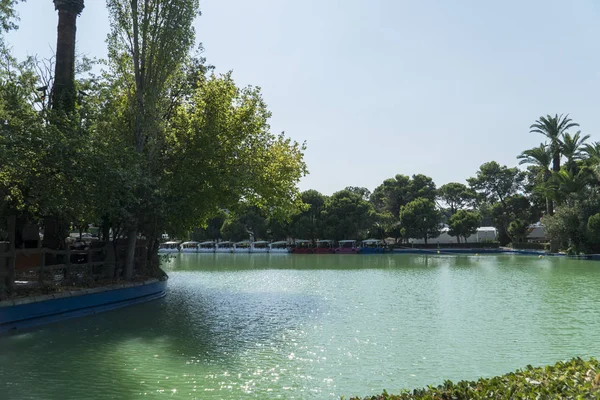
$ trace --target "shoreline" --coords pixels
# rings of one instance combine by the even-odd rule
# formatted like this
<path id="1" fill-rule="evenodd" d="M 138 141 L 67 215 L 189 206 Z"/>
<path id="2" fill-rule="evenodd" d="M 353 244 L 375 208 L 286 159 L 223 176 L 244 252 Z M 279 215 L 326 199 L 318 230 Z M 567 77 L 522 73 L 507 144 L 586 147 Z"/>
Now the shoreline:
<path id="1" fill-rule="evenodd" d="M 85 289 L 58 292 L 53 294 L 37 295 L 0 301 L 0 334 L 12 332 L 78 317 L 94 314 L 165 297 L 168 279 L 165 275 L 164 279 L 153 278 L 138 282 L 127 282 Z"/>

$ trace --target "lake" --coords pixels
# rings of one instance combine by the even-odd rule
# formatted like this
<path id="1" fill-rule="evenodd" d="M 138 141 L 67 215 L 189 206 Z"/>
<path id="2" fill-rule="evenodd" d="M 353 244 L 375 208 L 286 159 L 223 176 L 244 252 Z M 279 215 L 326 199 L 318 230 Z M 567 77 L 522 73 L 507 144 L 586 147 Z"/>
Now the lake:
<path id="1" fill-rule="evenodd" d="M 441 383 L 444 379 L 459 380 L 500 374 L 529 365 L 542 365 L 568 358 L 598 356 L 600 352 L 600 263 L 555 257 L 407 255 L 179 254 L 165 266 L 170 277 L 167 298 L 136 306 L 64 322 L 0 338 L 0 399 L 111 399 L 148 398 L 227 399 L 252 398 L 317 399 L 372 394 Z"/>

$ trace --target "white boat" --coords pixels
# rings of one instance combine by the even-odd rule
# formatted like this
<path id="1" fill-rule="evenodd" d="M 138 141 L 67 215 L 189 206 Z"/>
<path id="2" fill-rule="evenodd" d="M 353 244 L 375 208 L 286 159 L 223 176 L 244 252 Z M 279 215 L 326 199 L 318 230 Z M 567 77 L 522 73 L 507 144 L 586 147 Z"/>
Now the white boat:
<path id="1" fill-rule="evenodd" d="M 198 244 L 198 252 L 201 253 L 214 253 L 215 251 L 215 242 L 211 241 L 206 241 Z"/>
<path id="2" fill-rule="evenodd" d="M 233 246 L 232 242 L 228 241 L 224 241 L 222 242 L 216 243 L 215 248 L 215 252 L 220 253 L 229 253 L 233 252 Z"/>
<path id="3" fill-rule="evenodd" d="M 251 242 L 246 240 L 247 241 L 241 241 L 233 244 L 233 252 L 236 253 L 249 253 L 251 249 Z"/>
<path id="4" fill-rule="evenodd" d="M 195 241 L 189 241 L 181 244 L 181 252 L 184 253 L 196 253 L 197 251 L 198 245 L 199 243 Z"/>
<path id="5" fill-rule="evenodd" d="M 288 245 L 288 241 L 277 241 L 269 244 L 269 253 L 272 254 L 285 254 L 289 253 Z"/>
<path id="6" fill-rule="evenodd" d="M 269 251 L 269 242 L 265 241 L 256 241 L 251 244 L 250 252 L 253 253 L 268 253 Z"/>
<path id="7" fill-rule="evenodd" d="M 182 242 L 174 241 L 167 241 L 169 242 L 160 243 L 158 252 L 161 253 L 178 253 L 180 250 L 178 245 Z"/>

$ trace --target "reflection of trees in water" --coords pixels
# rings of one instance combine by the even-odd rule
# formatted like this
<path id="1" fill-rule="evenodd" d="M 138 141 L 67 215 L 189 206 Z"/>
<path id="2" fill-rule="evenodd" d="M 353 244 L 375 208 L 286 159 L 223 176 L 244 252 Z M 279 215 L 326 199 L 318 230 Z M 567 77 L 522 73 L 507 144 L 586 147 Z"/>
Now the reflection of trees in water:
<path id="1" fill-rule="evenodd" d="M 171 261 L 166 267 L 167 271 L 232 271 L 258 269 L 298 269 L 302 270 L 327 269 L 339 270 L 348 269 L 404 269 L 445 266 L 468 267 L 479 264 L 486 256 L 480 256 L 481 260 L 473 255 L 456 255 L 438 254 L 433 250 L 430 254 L 375 254 L 363 255 L 345 254 L 339 255 L 317 254 L 302 255 L 298 254 L 181 254 Z"/>

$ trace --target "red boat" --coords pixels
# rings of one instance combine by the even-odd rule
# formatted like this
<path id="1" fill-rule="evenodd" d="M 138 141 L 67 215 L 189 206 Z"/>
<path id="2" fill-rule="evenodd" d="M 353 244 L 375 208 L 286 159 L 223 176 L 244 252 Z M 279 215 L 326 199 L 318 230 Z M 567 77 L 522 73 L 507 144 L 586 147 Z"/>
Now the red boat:
<path id="1" fill-rule="evenodd" d="M 298 239 L 294 241 L 294 244 L 290 251 L 290 253 L 297 254 L 312 254 L 314 249 L 313 248 L 311 241 Z"/>
<path id="2" fill-rule="evenodd" d="M 335 249 L 335 252 L 339 254 L 358 254 L 358 249 L 356 244 L 356 240 L 342 240 L 338 242 L 339 244 L 338 248 Z"/>
<path id="3" fill-rule="evenodd" d="M 319 254 L 333 254 L 335 250 L 334 249 L 334 241 L 332 240 L 317 240 L 316 244 L 316 248 L 314 249 L 314 253 Z"/>

